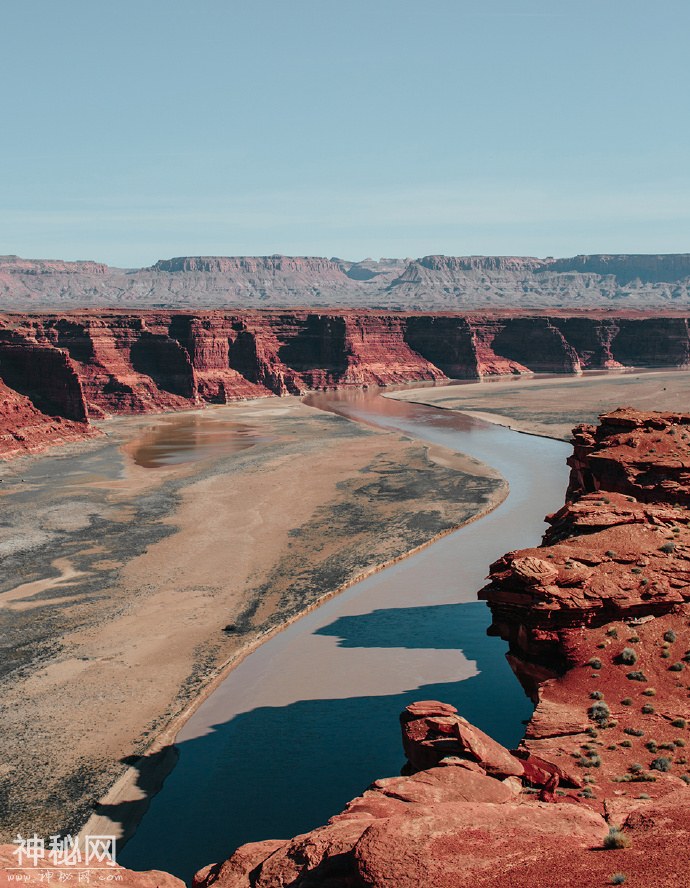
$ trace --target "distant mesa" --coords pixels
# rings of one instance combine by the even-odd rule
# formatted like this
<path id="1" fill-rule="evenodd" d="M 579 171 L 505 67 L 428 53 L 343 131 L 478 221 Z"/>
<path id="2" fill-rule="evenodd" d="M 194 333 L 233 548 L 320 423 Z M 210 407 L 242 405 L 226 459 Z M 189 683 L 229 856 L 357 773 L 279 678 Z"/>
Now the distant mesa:
<path id="1" fill-rule="evenodd" d="M 448 311 L 597 309 L 675 311 L 690 308 L 690 254 L 610 254 L 580 255 L 568 258 L 505 256 L 459 256 L 429 255 L 415 259 L 367 259 L 358 261 L 312 256 L 182 256 L 159 260 L 150 267 L 129 269 L 114 268 L 98 262 L 24 259 L 13 255 L 0 258 L 0 296 L 4 310 L 55 309 L 94 307 L 165 308 L 285 307 L 306 306 L 368 308 L 375 306 L 391 310 Z"/>

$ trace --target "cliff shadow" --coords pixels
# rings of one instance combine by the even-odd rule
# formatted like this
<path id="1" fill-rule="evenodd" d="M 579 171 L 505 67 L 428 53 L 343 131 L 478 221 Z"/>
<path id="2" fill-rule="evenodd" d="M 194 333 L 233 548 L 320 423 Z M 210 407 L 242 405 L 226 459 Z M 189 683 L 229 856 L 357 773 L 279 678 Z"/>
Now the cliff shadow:
<path id="1" fill-rule="evenodd" d="M 227 858 L 239 844 L 269 838 L 289 838 L 324 823 L 377 778 L 398 775 L 404 762 L 398 723 L 399 711 L 417 699 L 438 699 L 454 704 L 465 717 L 509 747 L 515 745 L 523 734 L 523 722 L 533 710 L 504 657 L 506 646 L 501 640 L 485 636 L 490 614 L 483 602 L 381 610 L 365 615 L 339 618 L 318 633 L 339 637 L 339 645 L 364 648 L 459 649 L 475 664 L 479 674 L 467 679 L 413 687 L 394 694 L 349 697 L 342 699 L 303 699 L 285 706 L 262 706 L 210 727 L 207 734 L 178 744 L 179 760 L 137 831 L 118 858 L 123 865 L 136 869 L 163 869 L 188 880 L 201 866 Z M 113 806 L 107 813 L 112 819 L 127 818 L 131 812 Z"/>

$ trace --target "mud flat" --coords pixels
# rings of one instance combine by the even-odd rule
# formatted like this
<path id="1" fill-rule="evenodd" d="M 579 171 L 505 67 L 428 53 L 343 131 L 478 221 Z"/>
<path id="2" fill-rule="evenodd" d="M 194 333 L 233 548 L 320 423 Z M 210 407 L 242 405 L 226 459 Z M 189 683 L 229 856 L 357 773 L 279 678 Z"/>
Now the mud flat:
<path id="1" fill-rule="evenodd" d="M 644 410 L 690 411 L 690 370 L 620 370 L 587 372 L 578 377 L 513 377 L 447 386 L 421 388 L 389 393 L 385 397 L 463 412 L 501 424 L 520 431 L 569 441 L 573 426 L 582 422 L 596 423 L 599 415 L 624 405 Z"/>
<path id="2" fill-rule="evenodd" d="M 100 425 L 107 437 L 0 464 L 0 558 L 0 636 L 2 684 L 0 718 L 0 835 L 11 842 L 18 831 L 47 836 L 57 831 L 77 831 L 109 787 L 202 700 L 220 674 L 260 640 L 335 591 L 494 507 L 507 493 L 498 473 L 434 444 L 415 442 L 395 431 L 368 428 L 285 397 L 184 413 L 110 420 Z"/>

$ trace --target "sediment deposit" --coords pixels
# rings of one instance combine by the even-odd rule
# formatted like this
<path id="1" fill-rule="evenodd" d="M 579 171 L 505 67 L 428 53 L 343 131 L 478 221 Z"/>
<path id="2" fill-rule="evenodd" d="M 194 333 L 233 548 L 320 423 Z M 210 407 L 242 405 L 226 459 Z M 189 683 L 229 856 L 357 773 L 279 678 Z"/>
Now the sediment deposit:
<path id="1" fill-rule="evenodd" d="M 77 311 L 63 314 L 0 314 L 0 455 L 13 455 L 93 434 L 90 421 L 110 415 L 184 409 L 247 398 L 302 393 L 309 390 L 443 380 L 447 378 L 473 379 L 539 372 L 578 374 L 583 370 L 624 367 L 688 367 L 690 363 L 690 336 L 686 317 L 628 317 L 516 315 L 401 314 L 370 311 L 204 311 L 192 313 L 160 311 L 120 312 Z"/>

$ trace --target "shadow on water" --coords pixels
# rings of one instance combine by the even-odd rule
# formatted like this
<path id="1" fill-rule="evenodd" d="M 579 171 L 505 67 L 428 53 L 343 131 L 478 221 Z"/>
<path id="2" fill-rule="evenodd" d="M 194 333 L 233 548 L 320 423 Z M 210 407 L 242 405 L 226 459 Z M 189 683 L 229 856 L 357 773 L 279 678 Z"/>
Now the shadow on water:
<path id="1" fill-rule="evenodd" d="M 461 604 L 383 609 L 368 614 L 340 617 L 317 633 L 337 638 L 339 646 L 359 648 L 461 649 L 468 660 L 476 664 L 477 674 L 469 679 L 410 688 L 393 695 L 301 700 L 284 707 L 260 707 L 213 726 L 208 734 L 178 744 L 179 760 L 134 836 L 118 856 L 121 864 L 136 869 L 162 868 L 188 880 L 203 865 L 226 858 L 239 844 L 269 838 L 287 838 L 321 825 L 378 777 L 396 775 L 404 762 L 397 720 L 402 708 L 419 699 L 438 699 L 454 704 L 465 717 L 506 745 L 515 745 L 522 734 L 521 723 L 533 710 L 504 658 L 505 643 L 486 635 L 490 612 L 482 601 Z M 129 806 L 100 809 L 118 822 L 130 815 Z M 144 776 L 149 763 L 145 757 L 138 766 Z M 142 778 L 155 792 L 155 780 Z"/>

